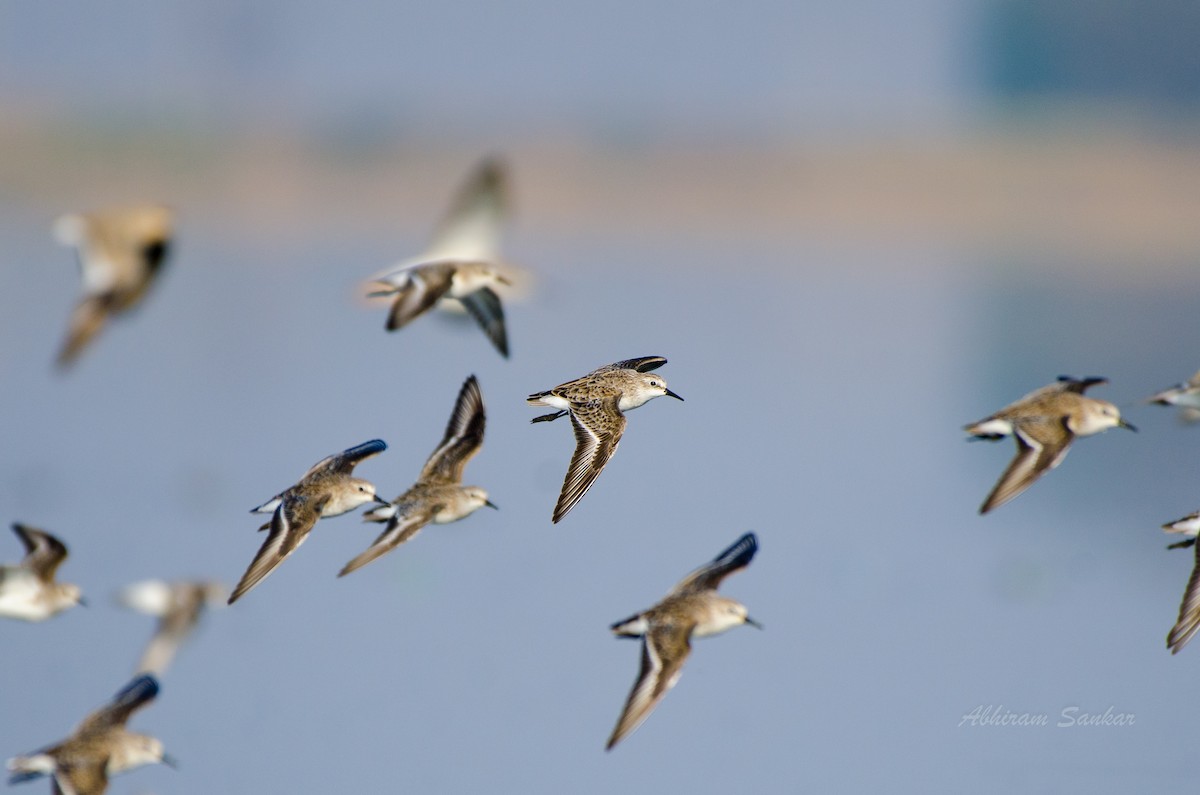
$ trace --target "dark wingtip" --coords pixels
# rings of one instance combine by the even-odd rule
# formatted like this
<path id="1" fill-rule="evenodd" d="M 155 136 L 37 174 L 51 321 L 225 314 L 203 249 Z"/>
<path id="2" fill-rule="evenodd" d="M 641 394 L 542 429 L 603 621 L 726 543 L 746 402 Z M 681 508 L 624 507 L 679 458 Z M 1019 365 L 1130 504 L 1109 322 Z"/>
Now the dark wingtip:
<path id="1" fill-rule="evenodd" d="M 47 775 L 46 773 L 31 771 L 26 772 L 16 772 L 10 773 L 7 784 L 12 785 L 26 782 L 41 778 Z"/>
<path id="2" fill-rule="evenodd" d="M 339 456 L 344 460 L 359 461 L 368 457 L 379 454 L 387 449 L 387 445 L 382 439 L 374 439 L 346 449 Z"/>
<path id="3" fill-rule="evenodd" d="M 114 702 L 129 702 L 137 704 L 154 699 L 159 691 L 159 684 L 156 678 L 148 673 L 142 673 L 137 676 L 115 695 Z"/>
<path id="4" fill-rule="evenodd" d="M 650 356 L 642 357 L 634 361 L 640 362 L 635 367 L 640 372 L 648 372 L 659 368 L 667 363 L 666 357 L 654 355 Z"/>
<path id="5" fill-rule="evenodd" d="M 713 562 L 727 562 L 741 566 L 748 565 L 758 551 L 758 544 L 756 534 L 752 531 L 744 534 L 731 545 L 716 556 Z"/>

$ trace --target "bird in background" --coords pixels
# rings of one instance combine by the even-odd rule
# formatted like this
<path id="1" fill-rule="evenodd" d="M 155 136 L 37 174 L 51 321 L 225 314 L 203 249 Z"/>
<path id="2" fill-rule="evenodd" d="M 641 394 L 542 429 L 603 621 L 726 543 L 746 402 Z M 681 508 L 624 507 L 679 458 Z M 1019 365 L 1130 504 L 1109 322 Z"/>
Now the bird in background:
<path id="1" fill-rule="evenodd" d="M 162 268 L 171 246 L 173 214 L 170 209 L 156 204 L 100 210 L 95 212 L 63 215 L 54 224 L 55 235 L 60 242 L 76 249 L 82 278 L 83 294 L 70 317 L 68 333 L 57 360 L 59 367 L 69 366 L 113 316 L 126 312 L 140 302 Z"/>
<path id="2" fill-rule="evenodd" d="M 1194 374 L 1187 381 L 1156 393 L 1148 398 L 1146 402 L 1162 405 L 1173 405 L 1179 407 L 1179 416 L 1182 421 L 1189 423 L 1200 421 L 1200 371 Z"/>
<path id="3" fill-rule="evenodd" d="M 1169 549 L 1194 547 L 1196 559 L 1181 602 L 1177 621 L 1168 634 L 1167 645 L 1173 655 L 1178 653 L 1190 640 L 1200 627 L 1200 545 L 1197 545 L 1197 536 L 1200 532 L 1200 512 L 1196 512 L 1161 526 L 1166 532 L 1186 535 L 1184 539 L 1169 545 Z"/>
<path id="4" fill-rule="evenodd" d="M 133 713 L 156 697 L 159 688 L 154 676 L 142 675 L 135 678 L 106 705 L 89 714 L 67 739 L 30 754 L 11 758 L 7 763 L 10 785 L 46 776 L 53 776 L 55 795 L 101 795 L 106 791 L 109 777 L 146 764 L 161 763 L 175 768 L 175 761 L 165 752 L 161 741 L 149 735 L 127 731 L 125 724 Z"/>
<path id="5" fill-rule="evenodd" d="M 636 681 L 606 746 L 610 750 L 645 720 L 680 677 L 683 665 L 691 651 L 690 639 L 718 634 L 745 623 L 760 629 L 761 625 L 748 616 L 746 607 L 737 601 L 717 594 L 717 588 L 727 576 L 747 566 L 757 552 L 757 541 L 754 533 L 746 533 L 709 563 L 692 572 L 677 584 L 662 601 L 647 610 L 612 625 L 611 629 L 618 637 L 642 638 L 641 667 Z"/>
<path id="6" fill-rule="evenodd" d="M 12 529 L 24 545 L 27 554 L 19 564 L 0 566 L 0 616 L 30 621 L 42 621 L 78 604 L 85 604 L 79 586 L 55 581 L 55 573 L 68 554 L 67 548 L 60 540 L 48 533 L 19 523 L 12 523 Z"/>
<path id="7" fill-rule="evenodd" d="M 501 355 L 508 358 L 509 350 L 502 303 L 494 288 L 511 285 L 512 281 L 499 254 L 500 235 L 509 202 L 507 172 L 499 160 L 490 157 L 478 165 L 461 189 L 425 252 L 370 277 L 368 297 L 394 297 L 386 325 L 388 331 L 399 330 L 437 304 L 465 309 L 478 323 Z"/>
<path id="8" fill-rule="evenodd" d="M 551 421 L 569 414 L 577 443 L 551 518 L 554 523 L 559 522 L 589 490 L 616 450 L 626 427 L 624 412 L 639 407 L 655 397 L 668 396 L 683 401 L 682 397 L 668 389 L 664 377 L 651 373 L 668 361 L 662 356 L 647 356 L 617 362 L 597 369 L 586 375 L 545 391 L 527 396 L 528 405 L 554 407 L 557 411 L 534 418 L 531 422 Z"/>
<path id="9" fill-rule="evenodd" d="M 1107 379 L 1095 377 L 1079 379 L 1061 375 L 1057 382 L 1034 391 L 986 418 L 963 428 L 974 439 L 994 441 L 1010 435 L 1015 438 L 1017 449 L 1016 455 L 980 508 L 980 513 L 985 514 L 1019 495 L 1046 472 L 1061 463 L 1075 437 L 1091 435 L 1115 427 L 1122 427 L 1132 431 L 1137 429 L 1121 418 L 1119 408 L 1107 401 L 1086 397 L 1083 393 L 1091 386 L 1107 383 Z"/>
<path id="10" fill-rule="evenodd" d="M 269 529 L 268 536 L 227 602 L 232 604 L 258 584 L 303 543 L 318 519 L 340 515 L 369 502 L 390 504 L 376 496 L 375 486 L 370 482 L 352 476 L 353 468 L 362 461 L 386 450 L 387 445 L 377 438 L 323 459 L 312 467 L 299 482 L 251 511 L 255 513 L 272 513 L 271 521 L 261 526 L 260 531 Z"/>
<path id="11" fill-rule="evenodd" d="M 194 580 L 168 581 L 153 579 L 130 584 L 118 592 L 117 599 L 120 604 L 141 613 L 158 618 L 157 626 L 137 665 L 137 671 L 163 676 L 182 644 L 195 629 L 206 607 L 223 605 L 229 592 L 224 584 L 216 581 Z"/>
<path id="12" fill-rule="evenodd" d="M 485 414 L 482 396 L 475 375 L 470 375 L 460 390 L 442 440 L 424 465 L 415 484 L 389 504 L 364 513 L 364 521 L 387 523 L 385 530 L 365 551 L 347 563 L 338 576 L 344 576 L 373 561 L 412 538 L 428 523 L 445 524 L 464 518 L 484 506 L 496 508 L 482 487 L 462 485 L 463 472 L 467 462 L 481 449 L 485 427 Z"/>

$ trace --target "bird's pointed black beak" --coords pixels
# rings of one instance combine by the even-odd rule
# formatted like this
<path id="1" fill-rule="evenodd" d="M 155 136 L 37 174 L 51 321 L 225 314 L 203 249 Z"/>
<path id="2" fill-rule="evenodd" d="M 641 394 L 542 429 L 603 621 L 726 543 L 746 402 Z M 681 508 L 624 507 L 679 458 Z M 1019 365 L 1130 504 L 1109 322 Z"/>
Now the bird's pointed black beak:
<path id="1" fill-rule="evenodd" d="M 676 399 L 682 402 L 684 399 L 680 396 L 669 389 L 665 389 L 665 395 Z"/>
<path id="2" fill-rule="evenodd" d="M 498 506 L 493 503 L 489 500 L 485 500 L 484 505 L 491 508 L 495 510 L 499 510 Z"/>
<path id="3" fill-rule="evenodd" d="M 764 628 L 762 624 L 751 618 L 748 615 L 745 619 L 744 623 L 754 627 L 761 630 Z"/>
<path id="4" fill-rule="evenodd" d="M 164 752 L 161 758 L 161 763 L 174 770 L 178 770 L 179 765 L 177 760 L 172 756 Z"/>
<path id="5" fill-rule="evenodd" d="M 389 501 L 378 496 L 374 496 L 374 502 L 383 505 L 391 505 L 390 501 Z"/>
<path id="6" fill-rule="evenodd" d="M 1137 433 L 1137 428 L 1123 419 L 1118 420 L 1118 426 L 1129 430 Z"/>

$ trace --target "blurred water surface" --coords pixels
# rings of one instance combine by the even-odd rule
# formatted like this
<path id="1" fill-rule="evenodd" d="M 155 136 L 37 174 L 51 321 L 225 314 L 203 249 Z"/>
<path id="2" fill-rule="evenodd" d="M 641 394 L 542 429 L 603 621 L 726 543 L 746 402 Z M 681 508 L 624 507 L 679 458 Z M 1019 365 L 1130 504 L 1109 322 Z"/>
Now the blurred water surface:
<path id="1" fill-rule="evenodd" d="M 384 312 L 355 303 L 355 281 L 402 253 L 389 233 L 345 243 L 333 228 L 304 227 L 279 240 L 239 239 L 206 220 L 205 207 L 185 212 L 171 268 L 140 311 L 112 325 L 71 373 L 50 368 L 76 288 L 70 253 L 52 244 L 43 219 L 15 205 L 0 213 L 8 263 L 0 272 L 0 361 L 8 390 L 0 489 L 10 517 L 60 533 L 73 553 L 60 575 L 83 586 L 93 604 L 41 625 L 4 624 L 6 671 L 0 744 L 10 754 L 56 738 L 121 684 L 151 627 L 110 604 L 107 594 L 127 581 L 152 576 L 239 576 L 261 542 L 248 511 L 328 453 L 380 436 L 391 448 L 359 469 L 389 497 L 408 486 L 439 437 L 460 381 L 476 372 L 488 403 L 488 437 L 466 480 L 486 486 L 502 510 L 426 531 L 389 557 L 343 581 L 333 574 L 377 533 L 349 516 L 321 522 L 305 546 L 237 607 L 211 614 L 136 724 L 161 736 L 184 767 L 146 770 L 113 784 L 114 791 L 339 791 L 377 786 L 385 774 L 410 789 L 604 792 L 619 788 L 774 791 L 796 788 L 958 786 L 987 772 L 988 784 L 1054 786 L 1120 782 L 1158 790 L 1176 781 L 1174 738 L 1186 731 L 1191 649 L 1172 659 L 1163 646 L 1192 563 L 1189 553 L 1167 553 L 1156 525 L 1198 507 L 1192 467 L 1195 429 L 1178 426 L 1171 412 L 1135 402 L 1194 370 L 1197 277 L 1159 286 L 1074 261 L 767 241 L 744 246 L 624 238 L 605 228 L 545 242 L 516 233 L 511 254 L 542 277 L 531 299 L 509 305 L 513 360 L 501 361 L 475 327 L 431 316 L 392 336 L 382 331 Z M 606 625 L 657 600 L 676 580 L 749 528 L 760 534 L 760 556 L 724 587 L 767 626 L 700 642 L 679 685 L 642 728 L 609 756 L 600 750 L 638 669 L 637 646 L 612 640 Z M 1080 441 L 1062 466 L 988 518 L 974 511 L 1013 453 L 1010 445 L 964 445 L 959 428 L 1062 373 L 1111 377 L 1095 394 L 1119 402 L 1142 433 L 1114 432 Z M 548 520 L 573 441 L 565 425 L 529 426 L 524 396 L 618 358 L 666 354 L 664 374 L 686 403 L 656 401 L 631 414 L 626 439 L 592 492 L 559 527 Z M 976 706 L 1049 715 L 1050 726 L 1026 728 L 959 725 Z M 1067 707 L 1135 714 L 1133 727 L 1055 727 Z"/>
<path id="2" fill-rule="evenodd" d="M 0 622 L 0 755 L 9 756 L 56 740 L 127 681 L 152 623 L 111 603 L 116 588 L 143 577 L 240 577 L 262 540 L 248 512 L 326 455 L 378 436 L 390 449 L 357 470 L 389 497 L 409 486 L 440 436 L 462 379 L 477 374 L 489 412 L 485 444 L 466 472 L 501 508 L 435 528 L 347 579 L 334 574 L 379 532 L 350 515 L 321 522 L 303 547 L 235 608 L 213 612 L 164 678 L 160 698 L 131 723 L 162 738 L 182 768 L 144 768 L 112 781 L 110 792 L 480 792 L 1169 791 L 1193 780 L 1187 753 L 1200 648 L 1169 656 L 1164 645 L 1194 558 L 1167 550 L 1158 525 L 1200 507 L 1194 467 L 1200 431 L 1139 400 L 1200 368 L 1195 48 L 1186 4 L 968 3 L 657 3 L 620 9 L 544 3 L 219 3 L 152 7 L 121 1 L 0 6 L 0 442 L 0 523 L 23 521 L 61 535 L 72 551 L 59 576 L 81 584 L 91 604 L 39 625 Z M 508 156 L 517 190 L 508 254 L 536 275 L 532 294 L 507 304 L 512 360 L 503 361 L 474 326 L 434 316 L 387 335 L 383 309 L 358 302 L 359 280 L 420 249 L 461 175 L 487 151 Z M 146 304 L 105 331 L 70 373 L 51 367 L 79 286 L 72 255 L 49 236 L 56 213 L 151 199 L 179 210 L 178 246 Z M 607 626 L 655 600 L 748 529 L 759 534 L 758 558 L 722 587 L 766 626 L 699 641 L 679 684 L 641 728 L 608 755 L 601 750 L 639 669 L 638 645 L 612 639 Z M 619 451 L 592 490 L 558 527 L 548 520 L 574 443 L 567 424 L 530 425 L 525 396 L 616 360 L 655 353 L 671 360 L 661 372 L 686 402 L 655 401 L 633 413 Z M 975 511 L 1014 453 L 1012 443 L 964 444 L 961 428 L 1061 374 L 1109 376 L 1093 394 L 1116 402 L 1140 431 L 1081 439 L 1060 467 L 987 518 Z M 1132 726 L 1064 726 L 1063 712 L 1133 716 Z M 1045 715 L 1043 726 L 981 725 L 980 718 Z M 18 559 L 20 543 L 0 529 L 0 561 Z"/>

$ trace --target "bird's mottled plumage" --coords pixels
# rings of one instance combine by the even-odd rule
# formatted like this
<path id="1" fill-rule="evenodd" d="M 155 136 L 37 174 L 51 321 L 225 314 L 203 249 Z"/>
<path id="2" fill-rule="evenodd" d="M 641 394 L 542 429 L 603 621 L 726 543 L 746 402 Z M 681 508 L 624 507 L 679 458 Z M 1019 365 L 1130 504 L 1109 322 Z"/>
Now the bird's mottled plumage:
<path id="1" fill-rule="evenodd" d="M 486 159 L 469 177 L 439 227 L 429 247 L 420 255 L 374 276 L 370 281 L 370 296 L 394 296 L 386 327 L 390 332 L 401 328 L 440 302 L 460 304 L 476 320 L 499 352 L 507 358 L 509 352 L 503 309 L 494 287 L 510 284 L 510 279 L 502 273 L 503 265 L 499 252 L 500 231 L 507 208 L 507 181 L 505 169 L 497 159 Z"/>
<path id="2" fill-rule="evenodd" d="M 353 469 L 360 462 L 385 450 L 387 445 L 379 439 L 364 443 L 323 459 L 312 467 L 298 483 L 251 511 L 273 514 L 271 522 L 262 526 L 259 530 L 269 529 L 269 535 L 228 600 L 230 605 L 258 584 L 299 547 L 320 518 L 340 515 L 369 502 L 387 503 L 377 497 L 373 483 L 352 476 Z"/>
<path id="3" fill-rule="evenodd" d="M 1114 427 L 1135 428 L 1121 418 L 1119 409 L 1110 402 L 1087 397 L 1083 393 L 1088 387 L 1108 382 L 1103 378 L 1076 379 L 1062 375 L 1057 382 L 1032 392 L 983 420 L 963 427 L 973 438 L 994 441 L 1012 434 L 1018 447 L 1016 455 L 980 508 L 982 515 L 1019 495 L 1043 474 L 1061 463 L 1075 437 L 1090 435 Z"/>
<path id="4" fill-rule="evenodd" d="M 386 528 L 368 549 L 347 563 L 338 576 L 343 576 L 380 557 L 413 537 L 428 523 L 443 524 L 464 518 L 485 505 L 495 507 L 488 499 L 486 491 L 479 487 L 462 485 L 463 472 L 467 463 L 479 450 L 482 445 L 486 421 L 483 401 L 476 377 L 468 377 L 461 388 L 442 440 L 425 464 L 415 484 L 385 507 L 376 508 L 364 514 L 365 521 L 386 522 Z"/>
<path id="5" fill-rule="evenodd" d="M 158 684 L 153 676 L 144 674 L 135 678 L 106 705 L 88 715 L 67 739 L 28 755 L 8 759 L 7 768 L 11 773 L 9 783 L 17 783 L 49 775 L 54 777 L 54 791 L 63 795 L 103 795 L 110 776 L 145 764 L 162 763 L 173 766 L 175 762 L 164 752 L 162 742 L 151 736 L 127 731 L 125 725 L 132 713 L 155 698 L 158 692 Z"/>
<path id="6" fill-rule="evenodd" d="M 195 628 L 205 607 L 223 605 L 229 593 L 224 584 L 214 581 L 199 581 L 185 580 L 170 582 L 159 580 L 147 580 L 122 588 L 117 598 L 124 606 L 158 618 L 157 626 L 138 663 L 137 671 L 161 676 L 170 664 L 179 648 Z"/>
<path id="7" fill-rule="evenodd" d="M 717 634 L 742 624 L 759 625 L 747 615 L 746 608 L 737 601 L 718 595 L 717 588 L 725 577 L 749 564 L 758 549 L 754 533 L 747 533 L 709 563 L 691 573 L 677 584 L 662 601 L 649 609 L 612 625 L 611 630 L 619 636 L 643 638 L 640 672 L 605 749 L 610 751 L 620 740 L 639 726 L 678 680 L 684 663 L 691 651 L 690 638 Z"/>
<path id="8" fill-rule="evenodd" d="M 160 271 L 169 251 L 172 232 L 173 214 L 167 207 L 146 205 L 62 216 L 55 224 L 56 235 L 62 243 L 76 248 L 83 282 L 83 295 L 72 314 L 68 333 L 58 358 L 58 364 L 63 367 L 73 362 L 111 316 L 125 312 L 140 301 Z"/>
<path id="9" fill-rule="evenodd" d="M 12 528 L 25 547 L 27 554 L 19 564 L 0 566 L 0 616 L 32 621 L 41 621 L 82 602 L 81 591 L 77 585 L 55 581 L 56 571 L 68 555 L 67 548 L 60 540 L 48 533 L 19 523 L 13 523 Z"/>
<path id="10" fill-rule="evenodd" d="M 545 391 L 529 395 L 526 403 L 536 406 L 550 406 L 559 410 L 536 418 L 532 422 L 552 421 L 566 414 L 570 415 L 576 439 L 576 448 L 566 474 L 560 495 L 552 516 L 552 522 L 558 523 L 588 491 L 615 452 L 626 426 L 625 412 L 642 405 L 653 398 L 667 395 L 682 401 L 681 397 L 667 388 L 665 379 L 651 372 L 667 362 L 662 356 L 648 356 L 617 362 L 600 368 L 586 375 Z"/>

